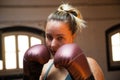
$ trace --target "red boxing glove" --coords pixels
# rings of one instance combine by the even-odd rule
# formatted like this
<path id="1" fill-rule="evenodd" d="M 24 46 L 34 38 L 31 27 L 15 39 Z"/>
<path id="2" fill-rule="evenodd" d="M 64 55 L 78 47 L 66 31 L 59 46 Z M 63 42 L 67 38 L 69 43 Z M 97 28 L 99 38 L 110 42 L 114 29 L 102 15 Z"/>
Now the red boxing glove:
<path id="1" fill-rule="evenodd" d="M 50 58 L 50 55 L 48 50 L 46 46 L 44 45 L 38 44 L 40 45 L 36 45 L 28 49 L 24 55 L 23 62 L 23 79 L 26 80 L 39 80 L 39 77 L 41 74 L 42 69 L 44 64 L 47 63 Z"/>
<path id="2" fill-rule="evenodd" d="M 83 54 L 81 49 L 80 49 L 78 45 L 74 44 L 66 44 L 64 45 L 58 49 L 55 55 L 54 59 L 54 63 L 57 68 L 59 68 L 63 67 L 67 69 L 70 75 L 73 79 L 74 80 L 94 80 L 94 77 L 90 75 L 92 75 L 92 74 L 86 58 L 84 54 Z"/>

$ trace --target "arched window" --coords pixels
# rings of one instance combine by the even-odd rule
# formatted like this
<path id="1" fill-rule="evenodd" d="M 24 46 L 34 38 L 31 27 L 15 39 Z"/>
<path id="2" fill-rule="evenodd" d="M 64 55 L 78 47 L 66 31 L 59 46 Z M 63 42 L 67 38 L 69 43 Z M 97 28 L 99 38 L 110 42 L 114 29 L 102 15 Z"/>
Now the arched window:
<path id="1" fill-rule="evenodd" d="M 44 43 L 44 31 L 37 29 L 28 27 L 20 26 L 14 26 L 16 27 L 12 27 L 4 28 L 0 29 L 0 49 L 1 47 L 0 56 L 0 75 L 9 74 L 7 75 L 11 74 L 9 75 L 14 74 L 22 74 L 23 62 L 23 56 L 26 50 L 30 47 L 37 44 L 41 44 Z"/>
<path id="2" fill-rule="evenodd" d="M 117 25 L 116 25 L 112 27 L 107 30 L 106 31 L 106 42 L 107 54 L 108 66 L 108 70 L 120 70 L 120 24 L 119 24 Z"/>

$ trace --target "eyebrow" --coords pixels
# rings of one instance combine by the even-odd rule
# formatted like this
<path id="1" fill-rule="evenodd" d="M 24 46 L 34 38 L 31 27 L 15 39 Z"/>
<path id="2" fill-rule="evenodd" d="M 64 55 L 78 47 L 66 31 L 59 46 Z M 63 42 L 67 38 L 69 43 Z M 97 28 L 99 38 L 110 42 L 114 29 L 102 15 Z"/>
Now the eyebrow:
<path id="1" fill-rule="evenodd" d="M 63 34 L 58 34 L 55 36 L 66 36 Z M 46 33 L 47 35 L 51 35 L 51 33 Z"/>
<path id="2" fill-rule="evenodd" d="M 57 34 L 57 36 L 66 36 L 63 34 Z"/>

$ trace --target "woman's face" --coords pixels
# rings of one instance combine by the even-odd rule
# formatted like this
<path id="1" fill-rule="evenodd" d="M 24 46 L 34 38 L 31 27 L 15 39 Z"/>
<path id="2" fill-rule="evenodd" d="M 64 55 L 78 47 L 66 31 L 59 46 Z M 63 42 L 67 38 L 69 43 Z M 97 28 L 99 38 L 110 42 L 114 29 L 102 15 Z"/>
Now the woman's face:
<path id="1" fill-rule="evenodd" d="M 63 45 L 68 43 L 72 43 L 74 39 L 74 36 L 73 36 L 71 31 L 69 29 L 69 25 L 66 23 L 59 21 L 54 21 L 52 20 L 47 22 L 45 31 L 46 35 L 46 44 L 48 48 L 49 48 L 53 55 L 54 55 L 59 47 Z"/>

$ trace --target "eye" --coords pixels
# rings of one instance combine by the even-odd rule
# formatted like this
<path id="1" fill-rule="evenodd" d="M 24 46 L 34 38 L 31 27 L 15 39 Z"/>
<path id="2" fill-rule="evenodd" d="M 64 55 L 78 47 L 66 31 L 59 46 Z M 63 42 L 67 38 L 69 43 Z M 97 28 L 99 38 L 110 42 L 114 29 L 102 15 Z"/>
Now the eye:
<path id="1" fill-rule="evenodd" d="M 48 40 L 52 41 L 53 37 L 51 35 L 47 34 L 46 37 Z"/>
<path id="2" fill-rule="evenodd" d="M 60 41 L 62 40 L 65 39 L 61 36 L 56 39 Z"/>

